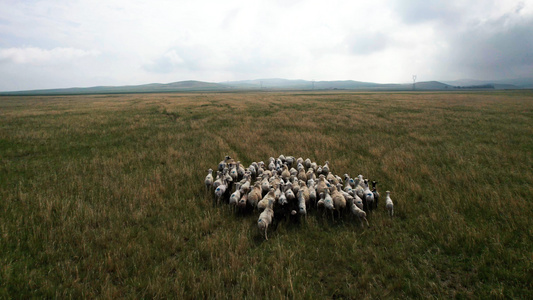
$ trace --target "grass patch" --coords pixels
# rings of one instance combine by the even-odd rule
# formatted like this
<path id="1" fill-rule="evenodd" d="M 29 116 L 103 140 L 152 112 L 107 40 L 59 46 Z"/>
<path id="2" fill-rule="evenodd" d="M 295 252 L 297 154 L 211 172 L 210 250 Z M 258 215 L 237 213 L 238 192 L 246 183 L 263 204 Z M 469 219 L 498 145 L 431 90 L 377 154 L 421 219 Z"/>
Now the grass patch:
<path id="1" fill-rule="evenodd" d="M 358 297 L 379 298 L 532 298 L 531 275 L 533 168 L 533 94 L 529 91 L 512 92 L 394 93 L 354 93 L 344 91 L 329 93 L 234 93 L 0 97 L 0 298 L 50 297 L 213 298 L 354 298 Z M 281 154 L 308 157 L 322 165 L 327 159 L 335 174 L 364 175 L 380 182 L 380 191 L 391 190 L 397 216 L 391 221 L 382 207 L 369 218 L 372 228 L 363 230 L 350 217 L 334 222 L 311 211 L 307 222 L 298 226 L 282 222 L 265 243 L 256 228 L 257 215 L 234 215 L 226 206 L 214 207 L 203 185 L 204 176 L 227 154 L 247 164 Z"/>

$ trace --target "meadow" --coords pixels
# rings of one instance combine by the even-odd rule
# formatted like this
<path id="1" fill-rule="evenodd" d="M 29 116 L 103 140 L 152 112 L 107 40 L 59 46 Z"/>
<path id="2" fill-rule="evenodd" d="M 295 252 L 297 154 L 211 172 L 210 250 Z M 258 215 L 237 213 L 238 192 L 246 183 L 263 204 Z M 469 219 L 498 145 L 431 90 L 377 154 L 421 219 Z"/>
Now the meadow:
<path id="1" fill-rule="evenodd" d="M 533 91 L 471 92 L 314 92 L 196 93 L 0 97 L 0 298 L 248 298 L 533 298 L 533 202 Z M 347 217 L 333 221 L 311 211 L 303 224 L 281 223 L 266 242 L 256 228 L 258 213 L 236 216 L 227 205 L 214 206 L 212 193 L 206 193 L 203 181 L 209 168 L 215 168 L 226 154 L 248 166 L 252 161 L 266 161 L 281 154 L 309 158 L 322 165 L 327 159 L 334 174 L 362 175 L 380 182 L 381 195 L 388 189 L 395 203 L 395 216 L 391 220 L 382 206 L 368 218 L 371 228 L 361 228 L 356 220 Z"/>

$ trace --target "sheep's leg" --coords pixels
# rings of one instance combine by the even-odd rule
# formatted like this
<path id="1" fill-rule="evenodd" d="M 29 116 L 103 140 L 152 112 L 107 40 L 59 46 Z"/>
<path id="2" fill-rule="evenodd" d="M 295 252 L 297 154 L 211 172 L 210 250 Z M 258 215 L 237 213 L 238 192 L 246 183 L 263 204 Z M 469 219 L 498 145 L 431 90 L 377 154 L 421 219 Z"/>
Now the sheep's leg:
<path id="1" fill-rule="evenodd" d="M 267 233 L 268 226 L 269 225 L 265 226 L 265 239 L 268 240 Z"/>
<path id="2" fill-rule="evenodd" d="M 366 217 L 364 217 L 364 221 L 365 220 L 368 227 L 370 227 L 369 223 Z"/>

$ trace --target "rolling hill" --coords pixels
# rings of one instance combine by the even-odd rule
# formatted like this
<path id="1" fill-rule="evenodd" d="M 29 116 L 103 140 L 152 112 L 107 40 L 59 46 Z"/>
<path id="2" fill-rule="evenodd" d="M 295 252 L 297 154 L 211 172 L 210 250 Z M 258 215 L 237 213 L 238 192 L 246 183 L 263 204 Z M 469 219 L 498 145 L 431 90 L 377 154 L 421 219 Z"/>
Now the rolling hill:
<path id="1" fill-rule="evenodd" d="M 193 92 L 210 91 L 222 91 L 281 90 L 364 90 L 387 91 L 406 91 L 413 90 L 413 83 L 407 83 L 400 84 L 396 83 L 385 84 L 348 80 L 324 81 L 293 80 L 277 78 L 262 79 L 219 82 L 220 83 L 190 80 L 163 84 L 157 83 L 138 85 L 114 86 L 79 87 L 69 88 L 0 92 L 0 95 L 59 95 L 82 94 L 101 94 L 116 93 L 120 94 L 135 93 Z M 426 91 L 433 90 L 447 90 L 470 89 L 480 90 L 533 88 L 533 80 L 529 79 L 492 81 L 464 80 L 445 82 L 434 81 L 416 82 L 414 90 Z"/>

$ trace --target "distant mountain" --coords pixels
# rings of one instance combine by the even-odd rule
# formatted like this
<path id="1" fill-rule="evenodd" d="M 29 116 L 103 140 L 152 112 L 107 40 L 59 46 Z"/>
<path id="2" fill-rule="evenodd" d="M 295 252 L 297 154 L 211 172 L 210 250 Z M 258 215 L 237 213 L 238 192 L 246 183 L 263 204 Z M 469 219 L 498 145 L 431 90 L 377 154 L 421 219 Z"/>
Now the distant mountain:
<path id="1" fill-rule="evenodd" d="M 312 89 L 312 82 L 304 80 L 293 80 L 277 78 L 269 78 L 267 79 L 257 79 L 251 80 L 233 81 L 221 82 L 218 83 L 231 88 L 244 89 Z"/>
<path id="2" fill-rule="evenodd" d="M 403 91 L 418 90 L 422 91 L 437 90 L 453 90 L 468 89 L 475 90 L 498 89 L 510 89 L 533 88 L 533 79 L 522 79 L 491 81 L 484 81 L 468 79 L 443 82 L 434 81 L 418 82 L 414 85 L 410 83 L 398 84 L 394 83 L 386 84 L 348 80 L 340 81 L 319 81 L 293 80 L 277 78 L 262 79 L 222 82 L 218 83 L 189 80 L 163 84 L 155 83 L 141 85 L 119 86 L 102 86 L 82 88 L 48 89 L 23 91 L 0 92 L 0 95 L 56 95 L 79 94 L 137 93 L 189 92 L 211 91 L 266 90 L 359 90 L 382 91 Z"/>
<path id="3" fill-rule="evenodd" d="M 444 81 L 444 83 L 448 84 L 455 87 L 465 87 L 474 86 L 489 85 L 493 85 L 495 89 L 520 89 L 529 88 L 527 89 L 533 88 L 533 78 L 517 78 L 515 79 L 486 80 L 466 79 L 455 80 L 453 81 Z"/>
<path id="4" fill-rule="evenodd" d="M 215 83 L 198 81 L 194 81 L 183 81 L 164 84 L 156 83 L 140 85 L 122 86 L 101 86 L 82 88 L 77 87 L 73 88 L 55 89 L 30 90 L 26 91 L 0 92 L 0 95 L 56 95 L 79 94 L 96 94 L 119 93 L 150 93 L 173 92 L 198 91 L 207 91 L 224 90 L 228 87 Z"/>

